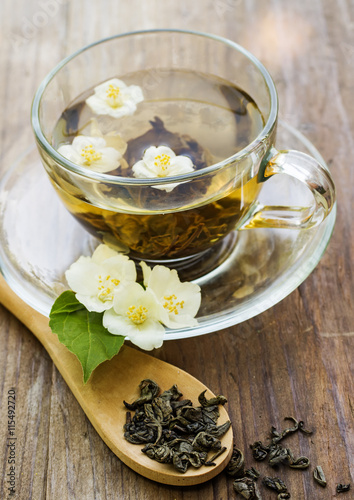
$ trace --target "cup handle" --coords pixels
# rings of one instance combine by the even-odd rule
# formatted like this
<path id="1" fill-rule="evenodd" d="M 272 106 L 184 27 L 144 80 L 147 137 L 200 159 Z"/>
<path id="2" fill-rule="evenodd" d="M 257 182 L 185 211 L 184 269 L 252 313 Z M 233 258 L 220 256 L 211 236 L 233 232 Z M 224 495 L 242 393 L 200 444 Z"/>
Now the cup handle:
<path id="1" fill-rule="evenodd" d="M 256 202 L 247 221 L 239 229 L 259 228 L 257 227 L 279 228 L 307 229 L 315 226 L 321 223 L 327 216 L 330 212 L 335 202 L 335 186 L 330 174 L 319 162 L 307 154 L 293 150 L 284 150 L 278 151 L 276 148 L 272 147 L 261 163 L 259 174 L 259 181 L 261 182 L 276 174 L 287 174 L 299 180 L 307 186 L 313 194 L 314 202 L 311 206 L 264 206 L 260 202 Z"/>

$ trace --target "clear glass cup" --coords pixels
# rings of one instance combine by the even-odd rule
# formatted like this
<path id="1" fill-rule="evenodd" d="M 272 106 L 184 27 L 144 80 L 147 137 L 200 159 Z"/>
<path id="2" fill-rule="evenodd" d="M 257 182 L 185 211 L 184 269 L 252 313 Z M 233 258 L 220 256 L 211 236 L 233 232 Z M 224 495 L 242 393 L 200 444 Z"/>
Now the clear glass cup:
<path id="1" fill-rule="evenodd" d="M 180 269 L 194 267 L 200 261 L 208 269 L 220 263 L 230 252 L 235 241 L 235 231 L 261 227 L 308 229 L 321 223 L 331 211 L 335 201 L 335 187 L 330 174 L 317 160 L 306 154 L 291 150 L 278 151 L 274 146 L 278 112 L 278 99 L 274 84 L 267 70 L 254 56 L 234 42 L 213 35 L 179 30 L 152 30 L 119 35 L 94 43 L 71 55 L 54 68 L 41 84 L 34 98 L 32 110 L 32 124 L 43 165 L 55 189 L 69 211 L 95 236 L 128 252 L 132 258 L 153 263 L 162 263 Z M 256 103 L 264 119 L 263 128 L 239 151 L 199 170 L 171 177 L 144 179 L 95 172 L 72 162 L 57 152 L 53 145 L 53 131 L 64 110 L 81 94 L 88 89 L 112 78 L 144 71 L 142 87 L 145 96 L 151 99 L 165 98 L 170 89 L 161 83 L 172 68 L 214 75 L 244 90 Z M 264 206 L 259 202 L 259 194 L 266 181 L 275 174 L 287 174 L 299 180 L 312 195 L 307 206 L 287 206 L 275 204 Z M 175 187 L 171 190 L 163 190 L 166 185 Z"/>

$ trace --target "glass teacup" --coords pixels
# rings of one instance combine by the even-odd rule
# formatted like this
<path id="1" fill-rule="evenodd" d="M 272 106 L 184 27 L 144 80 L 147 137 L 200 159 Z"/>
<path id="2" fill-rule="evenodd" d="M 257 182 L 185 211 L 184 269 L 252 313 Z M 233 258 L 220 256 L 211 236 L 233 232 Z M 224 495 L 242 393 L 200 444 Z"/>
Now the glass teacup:
<path id="1" fill-rule="evenodd" d="M 100 41 L 82 49 L 64 60 L 44 79 L 35 96 L 32 111 L 32 123 L 43 164 L 55 189 L 67 208 L 85 228 L 101 240 L 125 251 L 134 259 L 181 268 L 196 264 L 198 260 L 219 262 L 228 254 L 237 230 L 260 227 L 307 229 L 321 223 L 331 210 L 335 201 L 334 183 L 327 170 L 312 157 L 298 151 L 279 151 L 274 147 L 278 110 L 278 99 L 274 84 L 267 70 L 254 56 L 234 42 L 215 36 L 201 33 L 175 30 L 153 30 L 120 35 Z M 143 96 L 136 104 L 136 111 L 126 116 L 112 117 L 96 116 L 87 109 L 86 100 L 100 84 L 106 82 L 110 98 L 116 98 L 114 83 L 118 79 L 128 85 L 138 86 Z M 267 179 L 278 173 L 290 175 L 305 184 L 312 194 L 312 203 L 306 206 L 285 206 L 281 205 L 263 206 L 259 200 L 259 194 Z M 111 171 L 104 172 L 91 168 L 97 155 L 91 144 L 82 147 L 81 155 L 88 165 L 77 163 L 61 153 L 60 145 L 71 143 L 76 136 L 99 137 L 109 145 L 117 139 L 123 143 L 119 165 Z M 157 166 L 152 176 L 136 175 L 135 165 L 143 161 L 150 148 L 155 148 L 152 166 Z M 163 170 L 174 161 L 174 156 L 188 158 L 192 168 L 181 173 L 176 169 L 166 176 Z"/>

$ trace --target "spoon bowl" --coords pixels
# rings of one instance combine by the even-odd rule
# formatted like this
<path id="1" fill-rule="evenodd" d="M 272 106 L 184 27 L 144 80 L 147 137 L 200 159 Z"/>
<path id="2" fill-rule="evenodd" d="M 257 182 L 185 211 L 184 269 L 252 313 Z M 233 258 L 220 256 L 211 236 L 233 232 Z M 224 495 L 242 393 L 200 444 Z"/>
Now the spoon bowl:
<path id="1" fill-rule="evenodd" d="M 144 379 L 152 379 L 164 390 L 168 389 L 175 383 L 183 394 L 183 398 L 190 399 L 195 407 L 198 403 L 198 395 L 206 389 L 205 397 L 210 398 L 215 395 L 198 380 L 186 372 L 168 363 L 124 345 L 117 356 L 103 363 L 96 368 L 87 384 L 83 383 L 82 368 L 75 355 L 60 343 L 49 327 L 47 318 L 35 311 L 21 300 L 10 288 L 0 274 L 0 302 L 31 330 L 47 351 L 92 424 L 103 440 L 119 459 L 136 472 L 150 479 L 161 483 L 178 486 L 199 484 L 213 478 L 225 468 L 232 454 L 233 442 L 231 427 L 221 439 L 222 446 L 226 447 L 226 451 L 214 460 L 215 466 L 203 466 L 198 469 L 190 468 L 184 474 L 177 471 L 169 464 L 161 464 L 151 459 L 141 451 L 143 445 L 134 445 L 125 440 L 122 430 L 126 420 L 126 409 L 122 401 L 133 402 L 139 395 L 139 383 Z M 220 415 L 218 425 L 225 423 L 229 418 L 225 408 L 220 406 Z"/>

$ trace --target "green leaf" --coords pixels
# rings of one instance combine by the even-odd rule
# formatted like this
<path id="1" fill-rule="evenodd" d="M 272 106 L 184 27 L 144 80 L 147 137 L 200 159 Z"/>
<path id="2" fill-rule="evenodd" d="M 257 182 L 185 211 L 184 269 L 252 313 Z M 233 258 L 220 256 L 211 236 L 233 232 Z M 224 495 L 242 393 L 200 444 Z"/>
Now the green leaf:
<path id="1" fill-rule="evenodd" d="M 124 342 L 125 337 L 117 335 L 110 334 L 106 328 L 102 324 L 103 313 L 89 312 L 75 297 L 74 291 L 67 291 L 60 295 L 53 305 L 50 315 L 50 320 L 49 324 L 53 332 L 58 335 L 59 341 L 65 345 L 70 351 L 76 355 L 82 365 L 85 384 L 88 380 L 93 370 L 100 364 L 105 361 L 110 359 L 118 353 Z"/>

